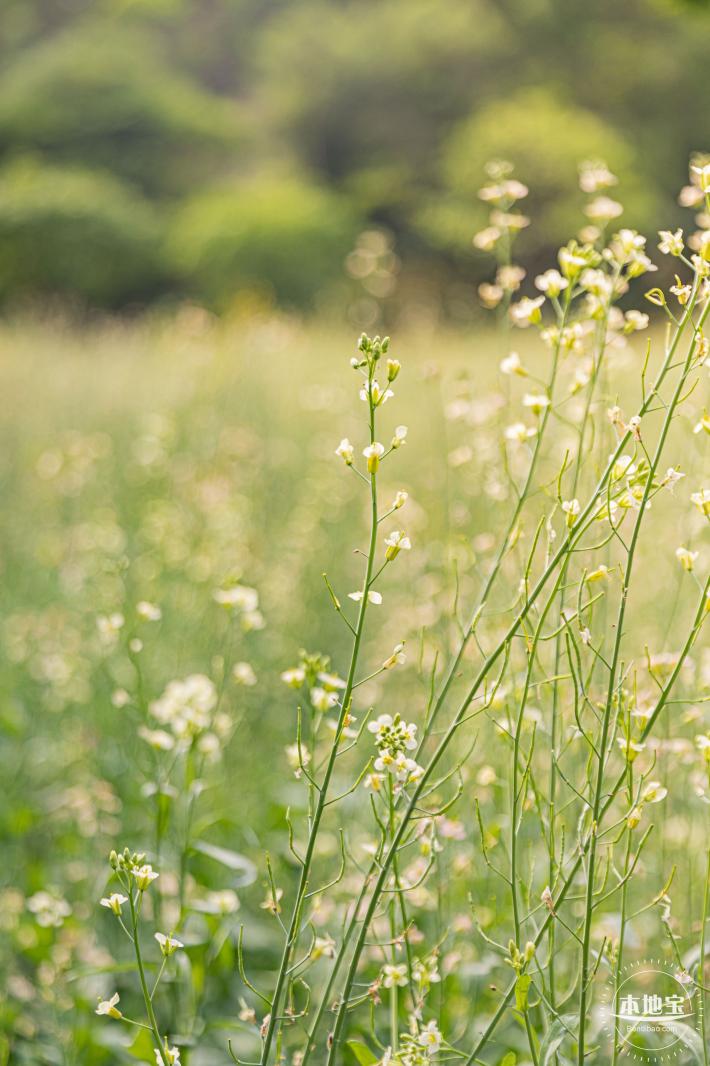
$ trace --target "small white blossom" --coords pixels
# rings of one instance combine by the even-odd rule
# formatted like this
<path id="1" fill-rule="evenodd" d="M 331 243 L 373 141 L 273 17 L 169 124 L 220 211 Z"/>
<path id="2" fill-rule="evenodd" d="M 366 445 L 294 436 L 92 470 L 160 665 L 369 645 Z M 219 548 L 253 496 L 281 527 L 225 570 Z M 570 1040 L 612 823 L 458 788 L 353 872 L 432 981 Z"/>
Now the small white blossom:
<path id="1" fill-rule="evenodd" d="M 382 601 L 382 596 L 380 593 L 370 589 L 367 594 L 368 602 L 372 603 L 375 605 L 381 605 Z M 348 597 L 356 602 L 362 601 L 363 595 L 362 589 L 354 592 L 349 593 Z"/>
<path id="2" fill-rule="evenodd" d="M 118 917 L 121 913 L 121 909 L 122 905 L 128 902 L 128 898 L 120 893 L 112 893 L 109 897 L 105 897 L 100 900 L 100 905 L 110 909 Z"/>
<path id="3" fill-rule="evenodd" d="M 685 570 L 689 572 L 693 570 L 695 562 L 699 556 L 699 552 L 695 551 L 691 551 L 684 547 L 677 547 L 675 554 L 677 559 Z"/>
<path id="4" fill-rule="evenodd" d="M 342 458 L 346 465 L 352 465 L 354 457 L 354 448 L 348 438 L 343 438 L 338 446 L 335 450 L 335 454 L 341 458 Z"/>
<path id="5" fill-rule="evenodd" d="M 387 546 L 386 553 L 386 557 L 388 561 L 393 561 L 401 550 L 411 550 L 411 542 L 409 538 L 403 531 L 395 530 L 384 539 Z"/>
<path id="6" fill-rule="evenodd" d="M 123 1018 L 121 1012 L 117 1009 L 116 1004 L 120 1001 L 120 997 L 118 993 L 114 993 L 114 995 L 108 1000 L 99 1001 L 95 1014 L 103 1016 L 107 1016 L 117 1019 Z"/>
<path id="7" fill-rule="evenodd" d="M 391 446 L 393 449 L 397 449 L 406 443 L 408 428 L 404 424 L 396 427 L 393 438 L 391 442 Z"/>
<path id="8" fill-rule="evenodd" d="M 166 957 L 171 956 L 175 951 L 184 947 L 184 944 L 172 936 L 156 932 L 154 936 L 160 947 L 162 954 Z"/>
<path id="9" fill-rule="evenodd" d="M 381 443 L 377 442 L 373 442 L 363 450 L 363 455 L 367 460 L 367 468 L 369 473 L 375 473 L 379 466 L 380 458 L 384 455 L 385 449 Z"/>

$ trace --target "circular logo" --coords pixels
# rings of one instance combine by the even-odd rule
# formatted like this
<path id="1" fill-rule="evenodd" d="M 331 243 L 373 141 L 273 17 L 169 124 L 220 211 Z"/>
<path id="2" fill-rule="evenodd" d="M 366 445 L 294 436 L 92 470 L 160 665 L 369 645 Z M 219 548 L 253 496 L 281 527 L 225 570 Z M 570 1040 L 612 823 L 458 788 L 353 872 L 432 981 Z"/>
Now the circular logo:
<path id="1" fill-rule="evenodd" d="M 696 993 L 696 988 L 691 976 L 659 960 L 642 960 L 622 967 L 617 985 L 608 986 L 603 1011 L 607 1032 L 617 1047 L 617 1052 L 637 1061 L 648 1063 L 671 1061 L 690 1050 L 702 1049 L 701 1026 L 702 999 Z"/>

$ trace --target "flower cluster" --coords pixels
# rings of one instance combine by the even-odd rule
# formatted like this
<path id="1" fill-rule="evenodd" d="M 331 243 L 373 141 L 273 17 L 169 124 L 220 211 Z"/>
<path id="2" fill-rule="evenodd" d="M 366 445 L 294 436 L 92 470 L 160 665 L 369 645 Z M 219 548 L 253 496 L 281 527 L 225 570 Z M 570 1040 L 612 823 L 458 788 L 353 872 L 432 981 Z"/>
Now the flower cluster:
<path id="1" fill-rule="evenodd" d="M 377 791 L 381 786 L 382 780 L 380 775 L 385 772 L 390 774 L 400 787 L 418 782 L 423 774 L 423 768 L 406 753 L 417 748 L 417 727 L 414 723 L 407 724 L 397 715 L 382 714 L 374 721 L 369 722 L 367 728 L 374 736 L 374 741 L 379 753 L 374 765 L 376 773 L 369 776 L 368 781 L 369 787 Z"/>

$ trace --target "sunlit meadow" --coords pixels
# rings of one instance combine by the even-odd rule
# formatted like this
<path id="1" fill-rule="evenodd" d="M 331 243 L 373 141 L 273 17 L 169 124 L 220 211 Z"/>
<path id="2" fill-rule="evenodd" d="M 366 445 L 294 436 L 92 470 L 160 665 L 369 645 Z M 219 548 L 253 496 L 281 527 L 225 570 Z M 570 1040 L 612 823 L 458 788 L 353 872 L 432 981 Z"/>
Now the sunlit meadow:
<path id="1" fill-rule="evenodd" d="M 670 1030 L 676 1063 L 709 1063 L 705 1018 L 709 901 L 710 648 L 707 641 L 710 478 L 708 459 L 709 166 L 697 158 L 682 194 L 688 226 L 648 241 L 624 227 L 614 177 L 601 162 L 580 170 L 587 205 L 578 235 L 538 277 L 525 278 L 514 257 L 527 189 L 505 163 L 493 164 L 481 195 L 492 217 L 473 242 L 491 253 L 491 281 L 479 290 L 491 324 L 471 332 L 411 323 L 388 340 L 247 307 L 223 322 L 192 306 L 176 315 L 74 328 L 60 317 L 2 325 L 3 552 L 0 936 L 0 1063 L 312 1066 L 474 1066 L 581 1066 L 653 1059 Z M 688 1007 L 664 1035 L 640 1030 L 622 1042 L 604 1005 L 616 1002 L 629 964 L 658 959 L 679 981 Z"/>

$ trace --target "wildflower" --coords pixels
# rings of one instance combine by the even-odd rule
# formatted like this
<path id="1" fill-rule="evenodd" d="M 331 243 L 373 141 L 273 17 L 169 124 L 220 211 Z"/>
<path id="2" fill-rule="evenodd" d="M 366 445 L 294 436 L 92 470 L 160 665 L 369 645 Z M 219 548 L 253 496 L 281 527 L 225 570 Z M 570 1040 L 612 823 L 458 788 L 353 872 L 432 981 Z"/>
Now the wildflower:
<path id="1" fill-rule="evenodd" d="M 297 688 L 301 686 L 305 679 L 305 670 L 299 666 L 295 668 L 291 668 L 281 673 L 281 680 L 290 687 Z"/>
<path id="2" fill-rule="evenodd" d="M 504 435 L 507 440 L 517 443 L 523 443 L 530 438 L 536 435 L 537 431 L 534 427 L 527 427 L 521 422 L 516 422 L 507 427 L 504 432 Z"/>
<path id="3" fill-rule="evenodd" d="M 407 969 L 406 965 L 386 964 L 383 968 L 382 975 L 382 983 L 385 988 L 402 987 L 406 986 L 407 982 Z"/>
<path id="4" fill-rule="evenodd" d="M 114 995 L 108 1000 L 99 1001 L 98 1005 L 95 1012 L 98 1015 L 111 1017 L 115 1019 L 119 1019 L 123 1017 L 121 1012 L 117 1009 L 116 1004 L 120 1001 L 120 997 L 118 993 L 114 993 Z"/>
<path id="5" fill-rule="evenodd" d="M 549 406 L 551 402 L 548 396 L 544 394 L 525 394 L 523 397 L 523 405 L 531 410 L 534 415 L 539 415 Z"/>
<path id="6" fill-rule="evenodd" d="M 644 750 L 645 746 L 643 743 L 634 742 L 630 738 L 618 737 L 617 742 L 628 763 L 632 763 L 640 752 Z"/>
<path id="7" fill-rule="evenodd" d="M 311 689 L 310 696 L 311 703 L 315 710 L 322 713 L 330 710 L 338 703 L 338 697 L 336 693 L 327 691 L 325 688 L 317 686 Z"/>
<path id="8" fill-rule="evenodd" d="M 170 935 L 166 935 L 158 932 L 153 935 L 160 946 L 163 956 L 168 957 L 172 955 L 177 950 L 184 947 L 184 944 Z"/>
<path id="9" fill-rule="evenodd" d="M 518 265 L 512 264 L 506 264 L 499 267 L 496 276 L 496 282 L 504 291 L 512 293 L 518 290 L 526 275 L 525 270 Z"/>
<path id="10" fill-rule="evenodd" d="M 354 459 L 354 448 L 348 438 L 343 438 L 338 446 L 335 450 L 336 455 L 343 459 L 343 460 L 347 466 L 351 466 Z"/>
<path id="11" fill-rule="evenodd" d="M 642 807 L 636 806 L 628 813 L 626 821 L 627 827 L 630 829 L 635 829 L 638 825 L 641 819 L 642 813 Z"/>
<path id="12" fill-rule="evenodd" d="M 677 547 L 675 554 L 677 559 L 685 570 L 690 573 L 693 569 L 695 560 L 700 556 L 698 551 L 693 552 L 684 547 Z"/>
<path id="13" fill-rule="evenodd" d="M 120 893 L 114 893 L 107 897 L 100 899 L 100 904 L 105 907 L 110 909 L 116 916 L 120 916 L 122 905 L 128 902 L 128 898 Z"/>
<path id="14" fill-rule="evenodd" d="M 493 226 L 489 226 L 476 233 L 473 238 L 473 245 L 481 251 L 492 252 L 502 235 L 501 230 Z"/>
<path id="15" fill-rule="evenodd" d="M 704 410 L 703 415 L 699 422 L 694 427 L 693 433 L 697 434 L 704 431 L 710 435 L 710 416 L 706 410 Z"/>
<path id="16" fill-rule="evenodd" d="M 159 621 L 162 617 L 162 612 L 160 607 L 148 601 L 139 601 L 136 607 L 136 611 L 139 617 L 145 621 Z"/>
<path id="17" fill-rule="evenodd" d="M 272 891 L 259 905 L 261 909 L 267 910 L 275 916 L 281 912 L 280 902 L 283 896 L 283 889 L 277 888 L 274 894 Z"/>
<path id="18" fill-rule="evenodd" d="M 412 750 L 417 747 L 416 736 L 417 728 L 416 724 L 408 724 L 402 721 L 398 714 L 394 718 L 388 714 L 382 714 L 377 719 L 368 723 L 368 731 L 375 734 L 375 743 L 380 750 L 385 749 L 395 753 L 405 750 Z"/>
<path id="19" fill-rule="evenodd" d="M 381 594 L 373 590 L 368 590 L 367 597 L 368 602 L 372 603 L 375 605 L 381 605 L 382 601 L 382 597 Z M 347 594 L 349 598 L 357 602 L 361 601 L 363 597 L 363 592 L 360 590 Z"/>
<path id="20" fill-rule="evenodd" d="M 565 278 L 555 269 L 549 269 L 535 278 L 535 285 L 541 292 L 550 297 L 554 298 L 560 295 L 561 292 L 569 286 L 569 281 Z"/>
<path id="21" fill-rule="evenodd" d="M 584 161 L 579 168 L 579 181 L 582 191 L 588 194 L 594 194 L 601 190 L 617 184 L 617 179 L 604 162 L 598 161 Z"/>
<path id="22" fill-rule="evenodd" d="M 517 303 L 512 305 L 510 309 L 510 315 L 514 324 L 522 328 L 539 323 L 542 317 L 540 309 L 544 302 L 545 297 L 541 296 L 534 299 L 525 297 Z"/>
<path id="23" fill-rule="evenodd" d="M 675 295 L 680 305 L 685 306 L 688 302 L 692 294 L 692 286 L 689 284 L 683 284 L 677 274 L 675 276 L 675 285 L 670 286 L 670 292 Z"/>
<path id="24" fill-rule="evenodd" d="M 395 530 L 389 536 L 384 539 L 387 546 L 386 553 L 386 560 L 393 561 L 397 556 L 401 550 L 411 550 L 411 543 L 409 538 L 403 531 Z"/>
<path id="25" fill-rule="evenodd" d="M 152 882 L 158 878 L 159 874 L 153 870 L 151 864 L 145 864 L 133 870 L 133 874 L 139 891 L 143 892 L 147 890 Z"/>
<path id="26" fill-rule="evenodd" d="M 692 494 L 690 498 L 692 503 L 696 505 L 702 514 L 710 518 L 710 489 L 706 488 Z"/>
<path id="27" fill-rule="evenodd" d="M 396 494 L 392 504 L 392 510 L 399 509 L 406 503 L 409 494 L 403 490 L 399 490 Z"/>
<path id="28" fill-rule="evenodd" d="M 427 1050 L 427 1053 L 431 1056 L 435 1055 L 441 1048 L 442 1035 L 437 1026 L 435 1021 L 430 1021 L 420 1032 L 418 1038 L 418 1043 Z"/>
<path id="29" fill-rule="evenodd" d="M 562 501 L 562 510 L 565 514 L 567 527 L 571 529 L 574 524 L 577 517 L 581 511 L 581 506 L 579 500 L 575 498 L 569 501 Z"/>
<path id="30" fill-rule="evenodd" d="M 677 257 L 681 255 L 684 249 L 683 234 L 683 229 L 678 229 L 674 232 L 666 230 L 659 231 L 659 235 L 661 239 L 658 245 L 659 250 L 664 254 L 669 254 Z"/>
<path id="31" fill-rule="evenodd" d="M 394 381 L 398 375 L 401 369 L 401 363 L 395 359 L 388 359 L 386 364 L 387 368 L 387 378 L 390 383 Z"/>
<path id="32" fill-rule="evenodd" d="M 686 476 L 684 473 L 673 467 L 669 467 L 666 472 L 662 485 L 668 485 L 672 492 L 675 485 Z"/>
<path id="33" fill-rule="evenodd" d="M 380 792 L 384 779 L 384 775 L 380 773 L 374 772 L 367 775 L 364 781 L 364 787 L 369 790 L 376 792 Z"/>
<path id="34" fill-rule="evenodd" d="M 554 902 L 551 890 L 549 885 L 544 888 L 540 898 L 542 902 L 551 914 L 554 914 Z"/>
<path id="35" fill-rule="evenodd" d="M 248 662 L 240 661 L 235 664 L 232 670 L 232 676 L 235 682 L 244 686 L 251 687 L 257 684 L 257 677 L 252 667 Z"/>
<path id="36" fill-rule="evenodd" d="M 500 286 L 487 283 L 482 283 L 478 288 L 478 294 L 483 306 L 488 309 L 494 309 L 500 302 L 504 295 L 504 291 Z"/>
<path id="37" fill-rule="evenodd" d="M 503 359 L 500 364 L 500 370 L 504 375 L 509 376 L 513 375 L 526 376 L 527 372 L 521 361 L 519 354 L 516 352 L 511 352 L 508 356 Z"/>
<path id="38" fill-rule="evenodd" d="M 624 333 L 630 333 L 646 329 L 649 323 L 649 317 L 647 314 L 634 309 L 630 309 L 625 316 Z"/>
<path id="39" fill-rule="evenodd" d="M 384 670 L 390 669 L 397 665 L 403 665 L 406 661 L 406 656 L 404 653 L 404 643 L 399 643 L 394 648 L 391 656 L 390 656 L 383 662 L 382 667 Z"/>
<path id="40" fill-rule="evenodd" d="M 695 174 L 698 187 L 705 193 L 710 192 L 710 164 L 706 164 L 698 166 L 691 165 L 691 174 Z"/>
<path id="41" fill-rule="evenodd" d="M 609 569 L 605 564 L 601 564 L 598 568 L 588 573 L 585 580 L 589 583 L 592 583 L 607 577 L 610 573 Z"/>
<path id="42" fill-rule="evenodd" d="M 391 448 L 396 449 L 405 444 L 408 431 L 406 426 L 401 425 L 396 427 L 393 438 L 391 442 Z"/>
<path id="43" fill-rule="evenodd" d="M 240 1009 L 238 1014 L 239 1020 L 253 1025 L 256 1024 L 256 1013 L 253 1008 L 248 1005 L 244 999 L 240 997 L 239 1001 Z"/>
<path id="44" fill-rule="evenodd" d="M 426 960 L 417 959 L 414 964 L 412 970 L 412 975 L 417 984 L 427 987 L 432 984 L 441 982 L 441 978 L 438 969 L 436 956 Z"/>
<path id="45" fill-rule="evenodd" d="M 336 953 L 336 944 L 333 938 L 326 934 L 324 937 L 315 937 L 311 954 L 311 958 L 314 960 L 321 957 L 334 958 Z"/>
<path id="46" fill-rule="evenodd" d="M 157 751 L 168 751 L 173 749 L 175 745 L 175 738 L 164 730 L 152 730 L 142 724 L 138 729 L 138 735 Z"/>
<path id="47" fill-rule="evenodd" d="M 217 704 L 217 692 L 213 682 L 204 674 L 193 674 L 184 679 L 171 681 L 166 687 L 161 697 L 150 704 L 150 712 L 159 723 L 169 727 L 178 739 L 189 739 L 198 735 L 210 726 L 212 712 Z M 253 602 L 249 596 L 246 602 Z"/>
<path id="48" fill-rule="evenodd" d="M 100 639 L 107 646 L 115 643 L 119 633 L 125 623 L 125 618 L 120 612 L 115 612 L 107 616 L 99 616 L 96 621 Z"/>
<path id="49" fill-rule="evenodd" d="M 166 1043 L 162 1052 L 156 1049 L 155 1052 L 157 1066 L 163 1066 L 165 1059 L 170 1066 L 180 1066 L 180 1050 L 176 1047 L 169 1048 Z"/>
<path id="50" fill-rule="evenodd" d="M 654 803 L 661 802 L 668 794 L 668 790 L 657 781 L 651 781 L 645 788 L 642 794 L 642 800 L 647 803 Z"/>
<path id="51" fill-rule="evenodd" d="M 198 901 L 195 905 L 197 909 L 203 910 L 209 913 L 214 913 L 223 916 L 235 913 L 239 908 L 240 904 L 236 892 L 232 889 L 222 889 L 209 892 L 203 901 Z"/>
<path id="52" fill-rule="evenodd" d="M 71 915 L 72 911 L 71 906 L 63 899 L 55 896 L 48 892 L 41 890 L 36 893 L 27 900 L 27 909 L 33 914 L 38 925 L 44 928 L 60 928 L 63 924 L 65 919 Z"/>
<path id="53" fill-rule="evenodd" d="M 258 594 L 256 590 L 249 587 L 236 584 L 229 588 L 225 589 L 218 589 L 213 592 L 213 599 L 222 606 L 229 609 L 234 609 L 246 612 L 251 612 L 257 610 L 258 606 Z"/>
<path id="54" fill-rule="evenodd" d="M 375 378 L 370 381 L 366 382 L 364 386 L 360 391 L 360 399 L 366 402 L 371 401 L 374 407 L 381 406 L 394 396 L 393 390 L 386 388 L 383 391 Z"/>
<path id="55" fill-rule="evenodd" d="M 597 223 L 604 224 L 620 216 L 623 212 L 623 206 L 617 201 L 605 196 L 600 196 L 588 204 L 585 208 L 585 213 L 590 220 Z"/>

